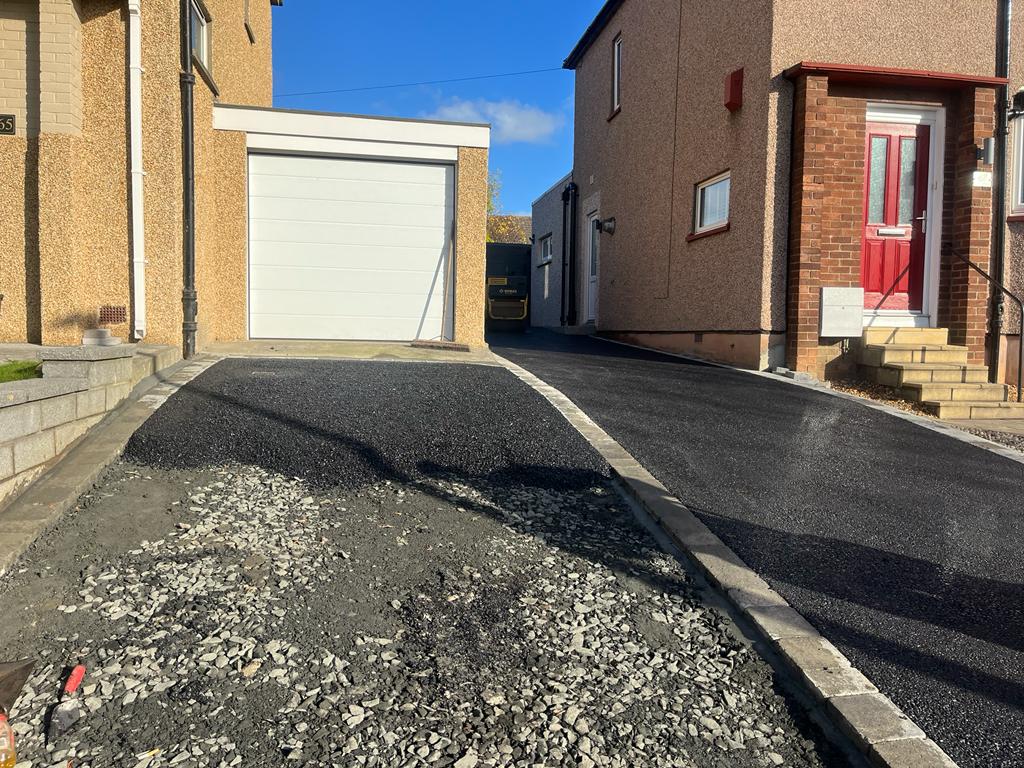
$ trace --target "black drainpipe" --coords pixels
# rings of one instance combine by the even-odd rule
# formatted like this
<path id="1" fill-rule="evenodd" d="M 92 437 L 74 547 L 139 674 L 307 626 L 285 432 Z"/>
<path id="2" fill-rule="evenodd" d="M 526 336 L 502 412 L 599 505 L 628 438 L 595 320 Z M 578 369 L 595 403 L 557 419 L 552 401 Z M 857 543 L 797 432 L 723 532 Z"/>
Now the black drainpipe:
<path id="1" fill-rule="evenodd" d="M 569 182 L 563 195 L 563 199 L 568 199 L 569 209 L 569 226 L 568 247 L 564 249 L 568 252 L 568 280 L 566 320 L 566 325 L 573 326 L 577 324 L 577 240 L 578 218 L 578 188 L 575 182 Z"/>
<path id="2" fill-rule="evenodd" d="M 1009 97 L 1008 86 L 1002 84 L 997 88 L 996 101 L 996 118 L 993 193 L 993 215 L 994 223 L 991 265 L 991 272 L 997 284 L 1003 284 L 1005 271 L 1006 183 L 1007 149 L 1009 129 Z M 996 76 L 1008 78 L 1010 69 L 1012 0 L 1001 0 L 998 7 L 996 53 Z M 1004 299 L 1001 291 L 992 291 L 990 337 L 988 341 L 989 372 L 990 380 L 994 382 L 999 380 L 999 354 L 1004 308 Z"/>
<path id="3" fill-rule="evenodd" d="M 195 288 L 195 235 L 194 114 L 193 93 L 195 81 L 192 63 L 191 14 L 191 0 L 181 0 L 181 57 L 182 71 L 180 77 L 181 91 L 183 200 L 183 290 L 182 294 L 183 314 L 183 358 L 188 359 L 196 354 L 197 306 L 197 296 Z"/>
<path id="4" fill-rule="evenodd" d="M 567 326 L 567 307 L 566 294 L 568 286 L 567 274 L 569 261 L 568 256 L 568 216 L 569 190 L 568 184 L 563 190 L 561 197 L 562 204 L 561 221 L 561 264 L 560 316 L 560 326 Z"/>

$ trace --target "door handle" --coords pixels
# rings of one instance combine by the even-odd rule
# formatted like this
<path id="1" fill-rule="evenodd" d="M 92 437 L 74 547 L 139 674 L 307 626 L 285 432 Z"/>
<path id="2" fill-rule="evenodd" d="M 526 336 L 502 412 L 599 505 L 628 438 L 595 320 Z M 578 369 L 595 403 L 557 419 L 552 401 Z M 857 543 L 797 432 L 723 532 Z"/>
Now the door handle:
<path id="1" fill-rule="evenodd" d="M 927 229 L 927 209 L 925 209 L 921 215 L 917 217 L 915 217 L 915 221 L 920 221 L 922 234 L 925 234 Z"/>

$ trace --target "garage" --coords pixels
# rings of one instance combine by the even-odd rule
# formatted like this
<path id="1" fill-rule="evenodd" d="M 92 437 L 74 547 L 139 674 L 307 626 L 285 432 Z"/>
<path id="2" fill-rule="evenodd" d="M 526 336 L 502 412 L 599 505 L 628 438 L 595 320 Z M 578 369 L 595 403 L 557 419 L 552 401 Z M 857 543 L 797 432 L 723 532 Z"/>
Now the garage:
<path id="1" fill-rule="evenodd" d="M 213 125 L 223 134 L 225 146 L 243 136 L 246 162 L 244 200 L 248 209 L 244 274 L 233 289 L 221 288 L 221 299 L 244 298 L 247 338 L 329 341 L 441 341 L 473 346 L 483 344 L 484 257 L 489 129 L 486 125 L 216 105 Z M 227 315 L 226 304 L 208 309 L 205 316 Z M 214 274 L 230 275 L 230 267 L 221 263 Z"/>
<path id="2" fill-rule="evenodd" d="M 254 154 L 250 156 L 249 183 L 250 237 L 249 299 L 250 337 L 290 339 L 437 340 L 450 337 L 450 272 L 454 219 L 454 168 L 448 165 L 342 158 Z"/>

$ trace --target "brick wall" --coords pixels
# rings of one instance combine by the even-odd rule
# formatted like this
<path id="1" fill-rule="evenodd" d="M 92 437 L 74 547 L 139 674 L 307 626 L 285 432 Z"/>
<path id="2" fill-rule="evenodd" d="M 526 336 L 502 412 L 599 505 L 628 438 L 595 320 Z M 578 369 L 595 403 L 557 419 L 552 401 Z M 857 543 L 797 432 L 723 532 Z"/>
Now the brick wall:
<path id="1" fill-rule="evenodd" d="M 947 158 L 947 167 L 955 168 L 955 177 L 946 194 L 954 203 L 948 235 L 948 247 L 968 257 L 983 270 L 989 270 L 992 197 L 990 188 L 974 186 L 974 172 L 989 168 L 978 161 L 976 148 L 982 139 L 993 134 L 995 125 L 995 92 L 990 89 L 978 89 L 961 95 L 958 108 L 954 158 Z M 943 324 L 949 327 L 951 343 L 968 345 L 970 363 L 981 364 L 985 363 L 985 344 L 989 315 L 989 289 L 985 279 L 957 258 L 947 258 L 940 290 Z"/>
<path id="2" fill-rule="evenodd" d="M 81 9 L 78 0 L 39 0 L 39 28 L 40 32 L 39 55 L 39 109 L 40 131 L 46 133 L 79 133 L 82 128 L 82 78 Z"/>
<path id="3" fill-rule="evenodd" d="M 978 162 L 975 147 L 994 130 L 994 92 L 990 89 L 967 89 L 961 92 L 896 89 L 834 85 L 825 76 L 805 76 L 794 83 L 794 126 L 789 259 L 787 358 L 789 367 L 827 378 L 849 375 L 857 364 L 858 344 L 818 337 L 821 286 L 854 287 L 861 285 L 861 257 L 864 195 L 866 114 L 869 101 L 909 101 L 943 106 L 946 110 L 943 229 L 938 323 L 951 329 L 951 341 L 969 346 L 971 362 L 983 362 L 989 293 L 981 277 L 951 257 L 951 249 L 964 253 L 984 269 L 988 267 L 991 189 L 973 186 L 974 171 L 988 169 Z"/>
<path id="4" fill-rule="evenodd" d="M 33 0 L 0 0 L 0 112 L 15 115 L 18 135 L 27 136 L 29 122 L 38 127 L 38 58 L 39 42 L 38 3 Z M 30 103 L 29 91 L 35 94 L 34 103 Z"/>
<path id="5" fill-rule="evenodd" d="M 0 112 L 16 115 L 18 136 L 34 136 L 41 132 L 78 134 L 82 127 L 81 38 L 81 9 L 79 0 L 0 0 Z"/>

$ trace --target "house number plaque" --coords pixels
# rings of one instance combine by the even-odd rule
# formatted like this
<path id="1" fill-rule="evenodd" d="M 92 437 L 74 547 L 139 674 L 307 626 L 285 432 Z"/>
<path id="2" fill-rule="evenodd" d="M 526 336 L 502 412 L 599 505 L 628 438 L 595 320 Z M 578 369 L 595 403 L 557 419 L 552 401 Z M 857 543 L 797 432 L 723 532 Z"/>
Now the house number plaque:
<path id="1" fill-rule="evenodd" d="M 15 131 L 16 119 L 15 115 L 0 114 L 0 135 L 15 135 Z"/>

